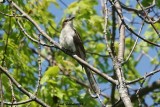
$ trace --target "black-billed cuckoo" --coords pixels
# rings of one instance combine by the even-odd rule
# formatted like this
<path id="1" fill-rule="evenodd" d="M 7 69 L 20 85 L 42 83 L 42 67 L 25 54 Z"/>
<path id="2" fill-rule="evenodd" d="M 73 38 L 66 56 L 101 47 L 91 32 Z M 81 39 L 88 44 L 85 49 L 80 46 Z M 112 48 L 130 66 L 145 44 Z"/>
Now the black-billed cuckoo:
<path id="1" fill-rule="evenodd" d="M 63 21 L 62 28 L 60 36 L 60 45 L 64 48 L 72 52 L 73 52 L 82 59 L 85 60 L 86 54 L 85 55 L 85 50 L 82 42 L 80 36 L 76 30 L 74 29 L 73 24 L 73 19 L 76 17 L 71 17 L 69 18 L 68 18 Z M 86 72 L 91 88 L 92 91 L 97 95 L 101 94 L 100 93 L 100 90 L 97 84 L 93 74 L 90 70 L 90 69 L 82 65 L 84 68 Z"/>

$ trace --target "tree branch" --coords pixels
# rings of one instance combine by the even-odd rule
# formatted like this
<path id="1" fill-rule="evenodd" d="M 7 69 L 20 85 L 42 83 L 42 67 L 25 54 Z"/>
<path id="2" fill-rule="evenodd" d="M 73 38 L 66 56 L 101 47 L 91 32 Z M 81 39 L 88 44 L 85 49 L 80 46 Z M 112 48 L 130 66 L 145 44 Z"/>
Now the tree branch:
<path id="1" fill-rule="evenodd" d="M 134 80 L 129 82 L 129 81 L 125 83 L 128 84 L 132 84 L 141 80 L 145 79 L 145 78 L 155 74 L 156 73 L 160 72 L 160 69 L 156 69 L 158 70 L 155 70 L 149 73 L 144 76 Z"/>
<path id="2" fill-rule="evenodd" d="M 10 79 L 17 88 L 30 98 L 35 101 L 41 105 L 45 107 L 50 107 L 48 105 L 38 98 L 31 93 L 29 92 L 20 85 L 9 73 L 10 72 L 6 70 L 1 66 L 0 65 L 0 70 Z"/>
<path id="3" fill-rule="evenodd" d="M 127 88 L 127 87 L 124 80 L 122 66 L 120 62 L 122 59 L 123 61 L 123 55 L 124 53 L 119 53 L 120 61 L 114 56 L 112 51 L 111 50 L 109 46 L 107 36 L 106 38 L 107 33 L 107 31 L 106 33 L 108 27 L 106 26 L 108 26 L 107 22 L 108 18 L 107 14 L 108 16 L 108 11 L 106 5 L 107 7 L 107 0 L 105 0 L 103 1 L 104 5 L 104 9 L 103 7 L 101 8 L 105 10 L 103 10 L 104 12 L 104 22 L 105 20 L 104 25 L 104 35 L 106 42 L 106 46 L 109 53 L 112 59 L 114 67 L 114 71 L 115 70 L 118 81 L 118 91 L 122 100 L 126 107 L 132 107 L 132 104 L 130 99 L 128 95 Z M 121 25 L 122 27 L 122 29 L 119 29 L 123 32 L 120 32 L 121 37 L 122 35 L 121 39 L 123 39 L 120 41 L 124 42 L 124 35 L 121 34 L 124 34 L 124 27 Z M 120 52 L 122 52 L 124 49 L 124 43 L 122 43 L 120 49 L 121 47 Z M 117 4 L 116 4 L 115 8 L 120 8 L 119 6 L 121 5 Z M 121 24 L 121 22 L 119 23 Z"/>
<path id="4" fill-rule="evenodd" d="M 160 80 L 158 80 L 154 82 L 153 81 L 152 85 L 147 86 L 141 89 L 138 94 L 139 94 L 140 99 L 141 98 L 145 95 L 146 95 L 150 92 L 156 89 L 159 89 L 160 87 Z M 131 94 L 131 98 L 130 96 L 132 102 L 136 101 L 137 99 L 137 95 L 135 92 L 132 96 Z M 122 107 L 123 105 L 122 101 L 116 106 L 118 107 Z"/>
<path id="5" fill-rule="evenodd" d="M 51 43 L 52 43 L 52 46 L 58 49 L 59 49 L 68 55 L 75 59 L 82 64 L 89 68 L 97 74 L 101 76 L 105 79 L 114 84 L 117 84 L 117 81 L 112 78 L 106 74 L 103 73 L 96 68 L 92 66 L 82 59 L 77 56 L 78 55 L 73 55 L 73 53 L 69 52 L 64 49 L 56 42 L 47 34 L 43 31 L 37 23 L 26 13 L 18 6 L 12 1 L 9 1 L 11 5 L 15 8 L 21 13 L 23 17 L 30 21 L 37 29 L 42 35 L 43 36 Z"/>
<path id="6" fill-rule="evenodd" d="M 119 13 L 117 9 L 116 10 L 117 13 L 121 19 L 122 22 L 129 31 L 133 33 L 133 34 L 141 39 L 146 42 L 150 44 L 155 46 L 160 47 L 160 44 L 157 44 L 147 40 L 139 35 L 128 26 L 125 22 L 123 18 L 120 13 Z M 115 7 L 115 4 L 110 0 L 109 0 L 111 4 Z"/>

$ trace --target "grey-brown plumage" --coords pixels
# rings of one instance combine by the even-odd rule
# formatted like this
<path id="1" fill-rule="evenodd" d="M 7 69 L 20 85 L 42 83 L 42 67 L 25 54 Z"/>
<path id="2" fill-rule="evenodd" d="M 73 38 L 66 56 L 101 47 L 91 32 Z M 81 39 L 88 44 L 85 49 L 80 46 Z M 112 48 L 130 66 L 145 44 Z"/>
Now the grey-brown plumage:
<path id="1" fill-rule="evenodd" d="M 71 51 L 72 52 L 77 53 L 75 54 L 81 58 L 81 59 L 85 60 L 86 54 L 85 55 L 85 50 L 82 42 L 80 36 L 76 30 L 74 29 L 73 25 L 73 21 L 71 21 L 75 18 L 73 17 L 71 17 L 63 21 L 61 34 L 60 35 L 60 45 L 66 49 Z M 88 79 L 90 83 L 91 89 L 94 93 L 99 95 L 100 94 L 100 90 L 97 84 L 92 72 L 91 73 L 90 69 L 84 66 L 83 66 L 86 72 Z"/>

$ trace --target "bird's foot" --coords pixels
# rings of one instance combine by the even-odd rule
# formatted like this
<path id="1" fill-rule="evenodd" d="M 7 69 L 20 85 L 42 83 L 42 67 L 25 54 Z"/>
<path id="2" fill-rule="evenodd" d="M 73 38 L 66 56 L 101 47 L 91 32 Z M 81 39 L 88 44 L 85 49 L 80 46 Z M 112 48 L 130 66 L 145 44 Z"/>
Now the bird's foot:
<path id="1" fill-rule="evenodd" d="M 62 48 L 65 53 L 70 53 L 68 54 L 74 55 L 76 53 L 72 51 L 63 47 Z"/>

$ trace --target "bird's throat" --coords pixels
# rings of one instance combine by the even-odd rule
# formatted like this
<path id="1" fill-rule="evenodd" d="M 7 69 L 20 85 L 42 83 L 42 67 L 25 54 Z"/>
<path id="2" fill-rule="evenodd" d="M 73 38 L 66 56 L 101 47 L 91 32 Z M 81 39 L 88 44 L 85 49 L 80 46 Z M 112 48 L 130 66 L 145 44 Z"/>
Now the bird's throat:
<path id="1" fill-rule="evenodd" d="M 60 43 L 62 47 L 66 48 L 66 49 L 71 51 L 74 52 L 76 51 L 76 49 L 73 37 L 77 34 L 75 33 L 73 28 L 71 26 L 67 25 L 62 29 L 60 36 Z"/>

